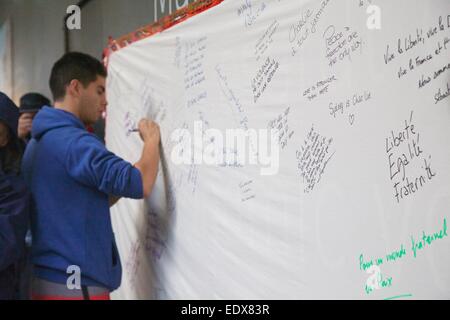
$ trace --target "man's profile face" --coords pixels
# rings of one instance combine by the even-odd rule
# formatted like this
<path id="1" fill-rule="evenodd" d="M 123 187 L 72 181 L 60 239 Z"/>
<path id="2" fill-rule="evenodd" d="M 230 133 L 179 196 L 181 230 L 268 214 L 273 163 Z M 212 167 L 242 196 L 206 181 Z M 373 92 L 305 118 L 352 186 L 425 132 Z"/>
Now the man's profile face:
<path id="1" fill-rule="evenodd" d="M 101 117 L 103 113 L 106 109 L 107 103 L 106 99 L 105 86 L 106 79 L 98 75 L 96 81 L 90 83 L 87 87 L 82 89 L 82 93 L 80 99 L 80 120 L 86 125 L 92 125 L 96 123 Z"/>

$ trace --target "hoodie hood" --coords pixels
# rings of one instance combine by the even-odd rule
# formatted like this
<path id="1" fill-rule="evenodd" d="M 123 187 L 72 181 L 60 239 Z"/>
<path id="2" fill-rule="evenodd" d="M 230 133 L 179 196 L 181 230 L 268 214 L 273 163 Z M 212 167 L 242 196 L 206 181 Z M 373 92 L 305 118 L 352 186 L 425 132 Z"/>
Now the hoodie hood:
<path id="1" fill-rule="evenodd" d="M 66 111 L 45 106 L 41 110 L 36 116 L 33 121 L 32 130 L 32 137 L 38 141 L 43 135 L 52 130 L 67 127 L 74 127 L 82 129 L 86 129 L 82 123 L 76 116 L 71 113 Z"/>
<path id="2" fill-rule="evenodd" d="M 17 132 L 19 116 L 19 110 L 12 100 L 7 96 L 4 93 L 0 92 L 0 120 L 4 122 L 10 129 L 14 136 L 17 136 Z"/>

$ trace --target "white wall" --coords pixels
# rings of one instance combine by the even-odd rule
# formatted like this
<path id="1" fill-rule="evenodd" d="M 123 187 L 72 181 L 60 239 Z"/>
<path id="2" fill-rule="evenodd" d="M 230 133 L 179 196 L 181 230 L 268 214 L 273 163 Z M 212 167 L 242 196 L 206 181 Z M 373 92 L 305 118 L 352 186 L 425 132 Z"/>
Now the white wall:
<path id="1" fill-rule="evenodd" d="M 63 21 L 68 5 L 76 4 L 79 0 L 0 0 L 0 25 L 9 17 L 12 25 L 12 53 L 13 57 L 12 66 L 12 91 L 10 95 L 16 103 L 24 93 L 32 91 L 39 92 L 51 98 L 48 81 L 52 65 L 58 58 L 64 54 L 64 38 Z M 121 0 L 94 0 L 83 7 L 81 30 L 70 31 L 70 49 L 87 53 L 100 59 L 102 51 L 107 44 L 108 36 L 115 38 L 133 31 L 139 27 L 151 23 L 174 10 L 179 6 L 193 2 L 193 0 L 135 0 L 131 1 Z"/>

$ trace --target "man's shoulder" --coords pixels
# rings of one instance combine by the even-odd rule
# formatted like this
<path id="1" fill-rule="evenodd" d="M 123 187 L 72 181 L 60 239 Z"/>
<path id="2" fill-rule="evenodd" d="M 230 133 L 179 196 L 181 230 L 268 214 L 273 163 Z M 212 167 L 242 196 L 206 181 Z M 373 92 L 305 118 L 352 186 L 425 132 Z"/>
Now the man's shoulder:
<path id="1" fill-rule="evenodd" d="M 78 131 L 72 135 L 70 141 L 68 145 L 71 150 L 76 149 L 74 150 L 81 149 L 93 149 L 91 148 L 102 150 L 106 150 L 106 147 L 98 137 L 93 134 L 83 130 Z"/>
<path id="2" fill-rule="evenodd" d="M 53 130 L 47 133 L 45 136 L 40 139 L 39 144 L 43 144 L 52 148 L 64 149 L 68 151 L 67 149 L 72 147 L 72 145 L 80 146 L 81 145 L 89 145 L 94 144 L 100 146 L 102 145 L 99 139 L 85 130 L 79 128 L 71 127 L 62 128 Z"/>
<path id="3" fill-rule="evenodd" d="M 23 163 L 32 162 L 38 160 L 42 161 L 42 158 L 53 158 L 58 159 L 63 162 L 68 153 L 73 151 L 73 149 L 79 149 L 80 146 L 87 145 L 97 144 L 95 137 L 91 137 L 91 134 L 84 130 L 72 127 L 66 127 L 64 128 L 55 129 L 48 132 L 39 139 L 32 138 L 28 143 L 25 151 Z"/>

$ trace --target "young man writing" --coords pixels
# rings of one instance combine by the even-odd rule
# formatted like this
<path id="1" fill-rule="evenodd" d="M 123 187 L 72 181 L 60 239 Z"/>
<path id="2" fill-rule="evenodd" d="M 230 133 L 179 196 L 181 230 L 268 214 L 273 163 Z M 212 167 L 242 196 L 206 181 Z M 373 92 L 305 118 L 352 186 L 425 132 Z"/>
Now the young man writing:
<path id="1" fill-rule="evenodd" d="M 23 162 L 23 172 L 31 191 L 34 202 L 31 217 L 31 228 L 33 237 L 32 256 L 34 267 L 34 277 L 32 297 L 36 299 L 109 299 L 109 293 L 119 287 L 122 273 L 120 260 L 116 246 L 110 218 L 110 206 L 122 197 L 137 199 L 150 196 L 158 171 L 160 134 L 158 125 L 149 120 L 144 119 L 139 122 L 139 131 L 144 144 L 141 158 L 134 166 L 108 151 L 96 137 L 86 131 L 86 127 L 96 122 L 105 110 L 107 104 L 105 90 L 106 70 L 98 60 L 81 53 L 68 53 L 55 63 L 51 73 L 50 86 L 54 100 L 54 109 L 45 107 L 38 113 L 33 123 L 32 138 L 27 147 Z M 71 270 L 80 270 L 82 287 L 74 289 L 67 285 Z"/>

